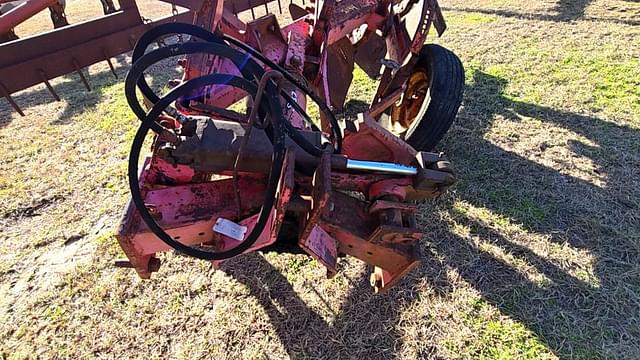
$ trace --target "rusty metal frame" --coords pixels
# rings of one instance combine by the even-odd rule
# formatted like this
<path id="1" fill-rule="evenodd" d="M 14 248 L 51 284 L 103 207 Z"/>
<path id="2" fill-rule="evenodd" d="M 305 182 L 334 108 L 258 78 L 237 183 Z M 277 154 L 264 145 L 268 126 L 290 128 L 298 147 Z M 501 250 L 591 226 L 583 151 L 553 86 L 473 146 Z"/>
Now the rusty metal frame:
<path id="1" fill-rule="evenodd" d="M 10 31 L 15 27 L 41 11 L 55 4 L 58 0 L 28 0 L 16 6 L 4 13 L 0 14 L 0 35 Z M 10 1 L 0 1 L 0 4 L 5 3 Z"/>
<path id="2" fill-rule="evenodd" d="M 140 36 L 152 26 L 168 22 L 193 23 L 206 29 L 234 35 L 272 61 L 282 65 L 288 74 L 307 81 L 327 104 L 339 110 L 345 101 L 356 62 L 367 67 L 371 76 L 385 65 L 384 84 L 370 109 L 345 125 L 341 154 L 324 153 L 316 159 L 293 142 L 288 144 L 275 198 L 265 227 L 256 241 L 245 252 L 269 248 L 282 238 L 281 229 L 286 219 L 294 222 L 298 246 L 325 266 L 329 277 L 337 273 L 339 255 L 351 255 L 375 267 L 371 280 L 376 292 L 385 291 L 419 263 L 422 232 L 416 226 L 416 206 L 409 201 L 432 198 L 441 195 L 456 179 L 441 155 L 419 152 L 378 124 L 374 119 L 401 97 L 406 69 L 412 65 L 410 60 L 403 68 L 393 66 L 417 54 L 431 25 L 441 32 L 445 26 L 436 0 L 426 0 L 422 10 L 422 26 L 416 37 L 411 40 L 392 9 L 393 0 L 326 0 L 311 3 L 308 9 L 296 8 L 296 19 L 283 27 L 269 10 L 270 0 L 158 0 L 189 9 L 151 22 L 141 17 L 135 0 L 120 0 L 121 9 L 103 17 L 0 45 L 0 92 L 18 112 L 23 112 L 11 97 L 12 93 L 40 83 L 44 84 L 55 100 L 61 100 L 49 80 L 64 74 L 76 72 L 89 92 L 92 87 L 82 68 L 104 60 L 117 77 L 110 58 L 131 50 Z M 252 126 L 260 109 L 256 105 L 245 119 L 196 118 L 194 134 L 171 138 L 155 137 L 152 155 L 146 160 L 139 177 L 144 206 L 169 236 L 186 245 L 225 251 L 235 247 L 239 240 L 216 231 L 214 225 L 222 218 L 251 231 L 258 225 L 258 214 L 266 189 L 265 180 L 272 161 L 273 146 L 264 130 Z M 161 266 L 156 254 L 171 248 L 153 234 L 141 219 L 135 206 L 129 203 L 116 236 L 128 260 L 116 262 L 120 266 L 134 268 L 141 278 L 148 278 Z M 178 102 L 176 110 L 195 115 L 209 114 L 206 109 L 225 109 L 246 96 L 246 92 L 223 85 L 211 85 L 186 103 Z M 323 137 L 309 129 L 300 115 L 292 111 L 292 103 L 303 109 L 307 108 L 304 93 L 290 82 L 282 79 L 277 86 L 294 100 L 281 100 L 283 118 L 319 149 Z M 180 62 L 185 70 L 184 81 L 212 73 L 241 74 L 231 61 L 211 54 L 191 54 Z M 409 174 L 349 167 L 353 160 L 410 169 Z M 381 66 L 382 52 L 371 58 L 357 54 L 358 46 L 382 46 L 391 59 Z M 264 64 L 266 74 L 259 85 L 255 102 L 259 104 L 265 82 L 272 77 L 287 78 Z M 20 15 L 23 19 L 49 2 L 45 0 L 36 0 Z M 365 24 L 369 34 L 353 43 L 349 36 Z M 181 129 L 182 124 L 168 115 L 161 119 L 172 129 Z M 242 11 L 251 11 L 252 21 L 243 22 L 237 16 Z M 2 25 L 9 27 L 20 19 L 14 13 Z M 264 7 L 265 16 L 256 18 L 256 7 Z M 327 120 L 321 117 L 323 130 L 328 126 Z M 275 0 L 281 12 L 281 0 Z M 221 260 L 212 262 L 218 268 Z"/>
<path id="3" fill-rule="evenodd" d="M 309 155 L 294 144 L 289 144 L 278 199 L 272 210 L 268 224 L 259 239 L 247 252 L 269 247 L 280 239 L 279 231 L 287 213 L 297 224 L 297 245 L 325 266 L 329 277 L 336 274 L 339 255 L 350 255 L 374 266 L 371 281 L 376 292 L 385 291 L 420 263 L 419 242 L 424 234 L 416 226 L 416 207 L 409 201 L 438 197 L 456 180 L 442 155 L 417 151 L 376 122 L 375 118 L 399 100 L 404 90 L 403 78 L 411 62 L 401 70 L 387 67 L 387 86 L 368 111 L 358 115 L 357 121 L 346 121 L 341 155 L 325 152 L 319 159 Z M 258 107 L 254 107 L 245 119 L 237 119 L 235 124 L 215 117 L 195 123 L 197 137 L 173 143 L 156 138 L 155 150 L 141 179 L 146 206 L 170 236 L 188 245 L 199 244 L 221 251 L 235 247 L 239 241 L 214 232 L 211 228 L 221 217 L 252 230 L 256 223 L 255 201 L 262 198 L 264 177 L 270 168 L 272 148 L 263 129 L 252 130 Z M 387 48 L 393 61 L 399 61 L 420 51 L 416 44 L 423 41 L 433 22 L 439 30 L 443 30 L 436 0 L 425 0 L 424 26 L 413 41 L 401 30 L 399 20 L 384 17 L 389 0 L 327 0 L 315 3 L 316 9 L 281 27 L 268 7 L 269 0 L 228 0 L 205 2 L 194 18 L 194 23 L 210 30 L 232 34 L 275 63 L 282 64 L 289 74 L 306 79 L 328 104 L 341 108 L 351 82 L 356 46 L 345 36 L 366 23 L 369 31 L 380 30 L 385 34 Z M 144 278 L 157 269 L 156 253 L 168 248 L 141 223 L 134 209 L 129 207 L 117 237 L 132 266 Z M 224 109 L 246 96 L 246 92 L 223 85 L 213 85 L 201 90 L 185 104 L 178 101 L 178 110 L 194 115 L 204 114 L 207 108 Z M 192 54 L 180 63 L 185 69 L 184 81 L 213 73 L 241 75 L 235 64 L 216 55 Z M 412 168 L 412 172 L 402 174 L 356 173 L 348 166 L 353 159 L 363 162 L 384 162 L 389 165 Z M 308 135 L 302 120 L 293 116 L 291 105 L 283 101 L 281 105 L 285 120 Z M 256 96 L 248 103 L 259 103 L 266 78 L 281 74 L 266 66 Z M 251 11 L 253 20 L 244 23 L 236 15 L 243 11 Z M 295 96 L 293 101 L 303 110 L 306 106 L 305 96 Z M 256 19 L 253 7 L 265 6 L 266 15 Z M 296 92 L 285 80 L 278 82 L 279 89 Z M 207 174 L 210 178 L 232 175 L 232 179 L 210 180 L 197 174 Z M 360 196 L 352 196 L 344 191 L 359 192 Z M 315 169 L 312 176 L 308 175 L 309 169 Z M 179 213 L 182 220 L 174 221 Z M 216 268 L 222 263 L 214 260 Z M 202 194 L 197 199 L 191 194 Z"/>
<path id="4" fill-rule="evenodd" d="M 168 22 L 191 22 L 194 16 L 193 5 L 198 5 L 199 1 L 181 0 L 163 0 L 163 1 L 187 7 L 188 11 L 172 15 L 149 22 L 143 21 L 136 4 L 135 0 L 120 0 L 120 9 L 113 13 L 98 18 L 22 39 L 0 44 L 0 95 L 5 97 L 16 111 L 22 115 L 23 113 L 18 104 L 10 97 L 13 93 L 41 83 L 45 84 L 55 100 L 60 98 L 48 80 L 69 73 L 78 73 L 87 90 L 91 89 L 89 81 L 82 72 L 82 68 L 105 60 L 115 76 L 115 69 L 110 59 L 113 57 L 131 50 L 140 36 L 151 27 Z"/>

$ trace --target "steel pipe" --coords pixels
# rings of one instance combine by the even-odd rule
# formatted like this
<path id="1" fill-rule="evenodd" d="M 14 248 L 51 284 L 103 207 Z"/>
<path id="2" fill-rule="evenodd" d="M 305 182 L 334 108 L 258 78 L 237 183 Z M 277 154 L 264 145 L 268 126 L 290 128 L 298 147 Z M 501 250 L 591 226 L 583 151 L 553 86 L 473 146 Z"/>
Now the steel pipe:
<path id="1" fill-rule="evenodd" d="M 374 171 L 383 172 L 391 174 L 406 175 L 416 175 L 418 172 L 418 168 L 399 164 L 384 162 L 366 161 L 347 159 L 346 168 L 353 170 Z"/>

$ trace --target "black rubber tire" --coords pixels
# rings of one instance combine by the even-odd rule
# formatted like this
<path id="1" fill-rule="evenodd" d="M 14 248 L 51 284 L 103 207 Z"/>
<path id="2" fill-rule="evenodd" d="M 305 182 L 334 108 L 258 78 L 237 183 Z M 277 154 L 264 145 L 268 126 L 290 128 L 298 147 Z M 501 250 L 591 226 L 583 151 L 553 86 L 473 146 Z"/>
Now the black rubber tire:
<path id="1" fill-rule="evenodd" d="M 419 61 L 417 66 L 426 70 L 430 81 L 429 94 L 425 100 L 416 119 L 403 137 L 405 141 L 419 151 L 432 151 L 448 131 L 457 115 L 463 97 L 465 76 L 462 62 L 453 52 L 441 46 L 434 44 L 428 44 L 421 49 Z"/>

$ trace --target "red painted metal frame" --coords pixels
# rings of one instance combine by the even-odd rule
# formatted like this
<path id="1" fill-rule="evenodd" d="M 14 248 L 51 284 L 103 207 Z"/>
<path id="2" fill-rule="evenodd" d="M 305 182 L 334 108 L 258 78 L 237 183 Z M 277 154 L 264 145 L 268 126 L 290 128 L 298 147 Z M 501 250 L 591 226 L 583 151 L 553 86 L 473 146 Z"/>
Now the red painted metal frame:
<path id="1" fill-rule="evenodd" d="M 312 177 L 296 172 L 295 151 L 291 147 L 287 152 L 284 169 L 281 176 L 277 202 L 272 209 L 268 224 L 256 243 L 247 252 L 259 250 L 274 244 L 279 238 L 280 228 L 287 212 L 299 219 L 299 246 L 327 267 L 327 276 L 333 276 L 337 270 L 337 261 L 340 254 L 353 256 L 376 267 L 371 279 L 376 291 L 384 291 L 419 263 L 419 242 L 423 234 L 416 227 L 415 206 L 404 201 L 408 199 L 436 197 L 444 191 L 436 182 L 427 188 L 419 188 L 413 176 L 395 176 L 379 174 L 352 174 L 342 168 L 331 154 L 327 153 L 321 158 Z M 214 232 L 212 228 L 219 218 L 232 220 L 251 231 L 256 223 L 258 210 L 265 192 L 265 174 L 243 173 L 239 178 L 239 187 L 242 195 L 241 210 L 237 208 L 232 180 L 227 176 L 229 169 L 221 169 L 217 175 L 204 176 L 183 165 L 171 165 L 163 159 L 163 153 L 156 151 L 146 162 L 140 177 L 146 205 L 160 226 L 177 240 L 185 244 L 206 246 L 218 251 L 227 250 L 237 245 L 239 241 Z M 170 249 L 148 230 L 130 203 L 118 234 L 118 239 L 130 262 L 141 277 L 148 278 L 158 265 L 155 254 Z M 393 149 L 398 158 L 414 158 L 409 164 L 422 168 L 426 174 L 431 163 L 442 158 L 436 154 L 416 153 L 412 148 L 400 147 L 386 141 L 391 137 L 381 136 L 382 142 Z M 345 141 L 353 137 L 364 143 L 379 136 L 368 132 L 346 134 Z M 342 191 L 356 191 L 361 193 L 361 199 L 348 195 Z M 346 151 L 345 155 L 353 158 L 355 153 Z M 210 138 L 217 138 L 214 133 L 207 133 Z M 295 197 L 300 199 L 294 204 L 290 201 Z M 163 144 L 157 142 L 153 147 L 158 148 Z M 215 261 L 214 266 L 219 266 L 222 261 Z"/>
<path id="2" fill-rule="evenodd" d="M 213 31 L 220 29 L 259 50 L 271 60 L 284 66 L 292 73 L 309 82 L 328 104 L 339 110 L 343 105 L 351 81 L 354 62 L 353 54 L 359 43 L 352 44 L 347 37 L 364 25 L 369 33 L 382 32 L 396 34 L 393 41 L 387 41 L 388 50 L 393 59 L 401 63 L 411 54 L 418 54 L 432 23 L 437 24 L 438 33 L 444 32 L 444 21 L 436 0 L 425 0 L 423 25 L 412 41 L 398 41 L 410 37 L 398 21 L 389 21 L 395 17 L 389 11 L 392 0 L 343 0 L 338 3 L 334 0 L 320 2 L 310 9 L 308 14 L 281 27 L 273 13 L 244 23 L 236 14 L 251 7 L 266 6 L 266 2 L 242 0 L 221 1 L 212 1 L 210 7 L 197 13 L 196 23 Z M 237 70 L 227 61 L 218 61 L 212 56 L 192 55 L 187 57 L 185 80 L 211 73 L 226 73 L 238 75 Z M 212 85 L 205 93 L 204 104 L 225 107 L 230 103 L 245 96 L 241 91 Z M 372 58 L 368 61 L 380 63 L 383 58 Z M 327 130 L 328 126 L 323 118 L 323 130 Z M 300 124 L 293 114 L 293 124 Z M 398 91 L 398 87 L 386 91 Z M 219 11 L 220 6 L 227 11 Z M 333 70 L 328 71 L 329 64 Z"/>
<path id="3" fill-rule="evenodd" d="M 41 11 L 56 3 L 58 0 L 29 0 L 18 5 L 7 12 L 0 15 L 0 35 L 10 31 L 15 27 Z"/>
<path id="4" fill-rule="evenodd" d="M 269 247 L 280 239 L 280 229 L 286 214 L 295 218 L 298 224 L 298 245 L 327 268 L 328 277 L 336 274 L 338 257 L 343 254 L 353 256 L 375 267 L 371 280 L 377 292 L 386 290 L 419 264 L 419 242 L 423 234 L 416 226 L 415 207 L 407 200 L 431 198 L 440 195 L 454 180 L 452 173 L 433 166 L 442 159 L 438 154 L 420 153 L 378 124 L 374 118 L 395 102 L 403 91 L 401 86 L 385 89 L 387 94 L 367 112 L 359 115 L 357 120 L 348 122 L 344 132 L 342 157 L 326 153 L 317 162 L 313 177 L 296 170 L 296 150 L 292 147 L 288 149 L 277 201 L 272 209 L 268 224 L 258 240 L 247 252 Z M 353 68 L 355 45 L 346 37 L 364 25 L 370 32 L 383 31 L 389 36 L 400 39 L 398 21 L 389 21 L 389 0 L 330 0 L 315 3 L 318 8 L 282 27 L 272 13 L 245 23 L 236 16 L 237 12 L 266 4 L 252 0 L 204 1 L 196 16 L 195 23 L 211 30 L 232 34 L 299 78 L 310 83 L 327 103 L 342 106 Z M 172 156 L 156 150 L 145 166 L 140 178 L 145 202 L 161 227 L 177 240 L 189 245 L 201 245 L 220 251 L 235 247 L 239 241 L 212 231 L 212 227 L 219 218 L 229 219 L 251 230 L 256 223 L 258 210 L 265 191 L 265 174 L 245 173 L 240 176 L 241 209 L 237 209 L 229 168 L 210 174 L 200 174 L 186 165 L 176 165 L 165 158 Z M 157 268 L 156 252 L 167 250 L 167 246 L 150 233 L 130 204 L 118 235 L 121 246 L 140 276 L 146 278 Z M 211 86 L 200 91 L 202 96 L 185 107 L 178 101 L 178 109 L 194 114 L 207 106 L 226 108 L 247 96 L 244 92 L 224 86 Z M 241 74 L 231 62 L 213 55 L 188 55 L 183 63 L 186 80 L 212 73 Z M 339 165 L 342 158 L 390 162 L 417 167 L 417 176 L 353 173 Z M 417 52 L 415 42 L 420 40 L 391 42 L 389 52 L 403 58 Z M 302 120 L 283 100 L 282 107 L 286 120 L 302 130 L 306 127 Z M 280 87 L 290 93 L 302 108 L 306 109 L 306 100 L 300 90 L 282 81 Z M 419 36 L 425 34 L 432 22 L 441 22 L 429 16 Z M 269 154 L 248 153 L 242 157 L 268 158 Z M 439 12 L 436 1 L 427 0 L 433 14 Z M 207 137 L 214 140 L 223 137 L 208 132 Z M 234 133 L 234 139 L 240 139 L 245 131 Z M 359 192 L 360 196 L 347 195 L 345 191 Z M 252 150 L 256 152 L 270 152 L 270 148 Z M 336 71 L 327 72 L 329 62 Z M 156 139 L 155 150 L 163 145 Z"/>
<path id="5" fill-rule="evenodd" d="M 55 100 L 61 99 L 47 80 L 72 72 L 78 72 L 87 89 L 91 90 L 90 83 L 80 69 L 105 60 L 116 74 L 110 58 L 131 50 L 140 36 L 152 27 L 168 22 L 193 22 L 194 11 L 190 10 L 151 21 L 144 22 L 134 0 L 120 0 L 120 9 L 114 13 L 95 19 L 67 26 L 48 32 L 0 44 L 0 96 L 6 97 L 16 111 L 22 115 L 22 111 L 11 97 L 13 93 L 41 83 L 45 84 Z M 11 29 L 17 21 L 24 21 L 26 16 L 31 14 L 37 9 L 43 10 L 49 2 L 29 0 L 28 7 L 18 7 L 0 17 L 0 29 Z M 192 0 L 164 0 L 171 3 L 176 2 L 187 6 Z M 193 0 L 197 6 L 201 1 Z M 14 13 L 21 8 L 25 10 Z M 194 10 L 193 4 L 188 7 Z"/>

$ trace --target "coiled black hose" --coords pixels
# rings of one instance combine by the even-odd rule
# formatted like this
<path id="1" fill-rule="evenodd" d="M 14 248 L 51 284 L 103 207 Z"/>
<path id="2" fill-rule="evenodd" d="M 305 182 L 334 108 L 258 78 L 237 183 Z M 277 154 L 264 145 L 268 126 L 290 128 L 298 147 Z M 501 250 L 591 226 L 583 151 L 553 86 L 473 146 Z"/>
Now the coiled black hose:
<path id="1" fill-rule="evenodd" d="M 145 138 L 150 128 L 148 124 L 154 123 L 157 118 L 167 106 L 178 98 L 202 86 L 223 84 L 240 88 L 248 92 L 255 92 L 255 85 L 242 78 L 230 75 L 213 74 L 188 81 L 174 89 L 165 96 L 158 100 L 139 127 L 134 138 L 129 158 L 128 173 L 132 200 L 139 212 L 142 219 L 157 237 L 171 247 L 188 255 L 205 260 L 223 260 L 239 255 L 252 246 L 257 240 L 265 228 L 277 196 L 278 183 L 283 169 L 285 150 L 284 134 L 278 120 L 279 103 L 278 98 L 267 93 L 275 91 L 275 84 L 271 83 L 267 85 L 265 97 L 271 111 L 276 113 L 271 118 L 274 137 L 272 166 L 269 174 L 264 202 L 260 210 L 256 225 L 249 235 L 237 246 L 229 250 L 218 252 L 207 251 L 186 245 L 174 239 L 159 226 L 148 210 L 143 199 L 138 178 L 138 161 Z"/>
<path id="2" fill-rule="evenodd" d="M 244 241 L 232 249 L 220 252 L 214 252 L 186 245 L 174 239 L 162 229 L 151 215 L 144 202 L 138 178 L 138 161 L 145 138 L 149 130 L 161 133 L 169 130 L 158 124 L 157 119 L 168 106 L 181 97 L 186 96 L 199 88 L 211 85 L 225 85 L 242 89 L 255 98 L 257 84 L 266 71 L 250 57 L 255 57 L 268 66 L 282 72 L 283 76 L 312 98 L 329 117 L 334 135 L 336 150 L 340 152 L 342 140 L 336 118 L 324 102 L 282 68 L 251 48 L 232 38 L 225 39 L 251 54 L 244 54 L 228 45 L 217 36 L 199 27 L 187 24 L 165 24 L 151 30 L 142 37 L 134 49 L 133 59 L 134 63 L 125 81 L 125 95 L 132 110 L 141 121 L 141 125 L 135 135 L 129 158 L 128 174 L 132 199 L 143 220 L 154 234 L 169 246 L 188 255 L 205 260 L 223 260 L 239 255 L 251 247 L 257 240 L 265 228 L 272 208 L 277 198 L 278 183 L 283 169 L 285 153 L 285 133 L 306 151 L 316 156 L 320 156 L 324 150 L 308 142 L 289 122 L 284 120 L 279 99 L 280 95 L 310 122 L 308 115 L 286 92 L 281 92 L 273 81 L 268 82 L 260 104 L 255 104 L 270 121 L 268 132 L 273 145 L 273 157 L 265 194 L 265 199 L 259 213 L 256 225 Z M 204 76 L 187 81 L 160 98 L 153 92 L 144 79 L 144 71 L 157 62 L 169 57 L 193 53 L 207 53 L 226 58 L 232 61 L 241 73 L 242 77 L 224 74 L 216 74 Z M 160 36 L 171 33 L 180 33 L 192 35 L 206 41 L 172 45 L 145 54 L 148 45 Z M 154 103 L 152 109 L 146 114 L 135 95 L 136 85 L 147 99 Z"/>
<path id="3" fill-rule="evenodd" d="M 240 71 L 244 78 L 258 82 L 264 73 L 264 69 L 260 66 L 247 55 L 222 43 L 193 43 L 175 44 L 155 50 L 144 55 L 134 63 L 129 71 L 125 80 L 125 95 L 129 105 L 138 118 L 144 121 L 146 114 L 136 96 L 136 86 L 143 77 L 144 71 L 157 62 L 172 56 L 197 53 L 206 53 L 224 57 L 232 61 Z M 316 157 L 321 156 L 324 150 L 312 144 L 296 129 L 287 121 L 281 121 L 283 129 L 291 139 L 307 152 Z M 155 122 L 146 124 L 155 132 L 160 133 L 166 130 L 159 123 Z M 262 103 L 254 105 L 262 107 L 263 113 L 269 114 Z M 293 106 L 304 113 L 300 107 L 291 99 Z M 154 103 L 158 101 L 158 97 L 154 94 Z M 274 94 L 279 94 L 277 89 Z"/>
<path id="4" fill-rule="evenodd" d="M 266 226 L 270 213 L 277 196 L 278 184 L 284 162 L 285 146 L 281 108 L 276 85 L 270 81 L 265 89 L 264 102 L 255 106 L 266 107 L 270 116 L 273 142 L 273 158 L 264 201 L 255 227 L 242 243 L 232 249 L 221 252 L 214 252 L 195 248 L 176 241 L 160 227 L 145 206 L 138 179 L 138 161 L 144 141 L 149 129 L 155 127 L 162 131 L 166 130 L 158 124 L 157 119 L 164 109 L 179 98 L 201 87 L 211 85 L 225 85 L 239 88 L 255 96 L 256 84 L 248 79 L 258 79 L 264 71 L 258 66 L 252 66 L 242 53 L 225 45 L 210 43 L 183 44 L 181 50 L 192 50 L 196 52 L 209 52 L 225 56 L 235 63 L 241 65 L 241 72 L 245 78 L 224 74 L 215 74 L 192 79 L 171 90 L 168 94 L 157 100 L 148 114 L 144 114 L 141 124 L 134 138 L 129 159 L 128 173 L 132 200 L 143 220 L 154 234 L 169 246 L 188 255 L 205 260 L 220 260 L 239 255 L 255 243 Z M 140 109 L 134 108 L 138 101 L 133 101 L 135 94 L 135 84 L 142 73 L 148 66 L 164 56 L 164 52 L 173 53 L 179 49 L 170 47 L 154 51 L 146 55 L 132 66 L 125 83 L 125 93 L 129 102 L 138 114 Z"/>
<path id="5" fill-rule="evenodd" d="M 170 34 L 186 34 L 208 42 L 222 45 L 226 41 L 243 50 L 269 67 L 282 73 L 286 79 L 301 90 L 315 102 L 319 108 L 328 118 L 335 143 L 335 153 L 341 153 L 342 147 L 342 134 L 336 117 L 323 100 L 318 96 L 302 82 L 297 79 L 279 65 L 270 60 L 251 47 L 232 37 L 225 35 L 219 36 L 195 25 L 183 23 L 168 23 L 157 26 L 145 33 L 138 41 L 133 51 L 132 58 L 133 64 L 138 63 L 145 54 L 146 49 L 159 37 Z M 290 123 L 284 122 L 285 130 L 292 140 L 314 156 L 320 156 L 323 151 L 310 144 Z M 144 76 L 140 76 L 135 82 L 145 98 L 154 103 L 159 99 L 145 80 Z M 285 91 L 280 94 L 287 102 L 291 104 L 295 111 L 302 115 L 309 123 L 313 124 L 308 115 Z M 144 112 L 133 92 L 133 100 L 128 102 L 138 117 Z M 253 60 L 250 66 L 256 71 L 255 66 L 259 66 Z M 187 53 L 175 53 L 167 57 L 186 54 Z M 162 129 L 158 127 L 152 128 L 156 132 Z M 244 76 L 243 69 L 238 68 Z M 159 58 L 156 62 L 164 58 Z"/>

